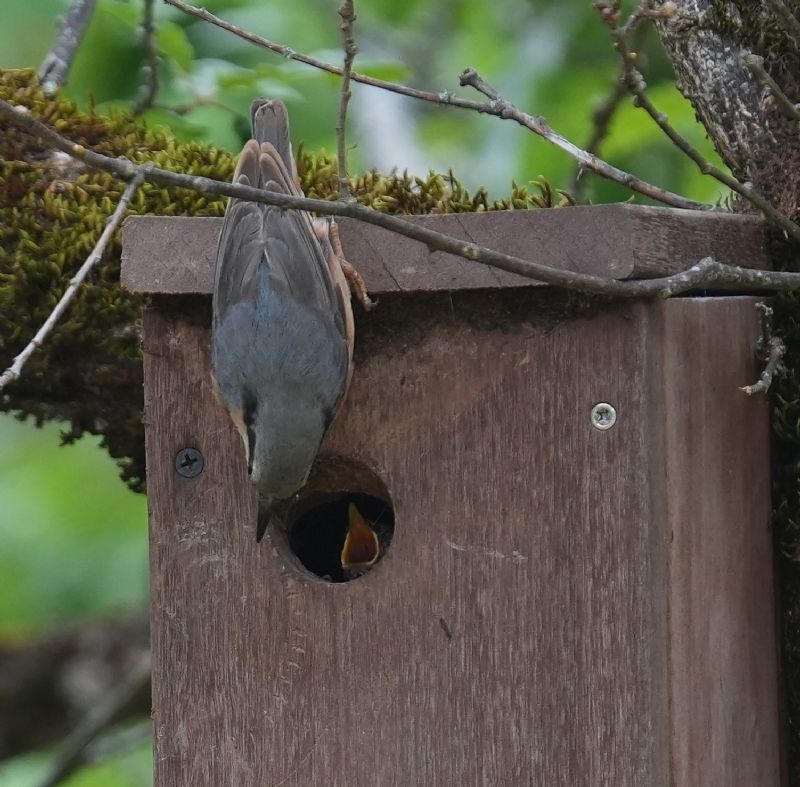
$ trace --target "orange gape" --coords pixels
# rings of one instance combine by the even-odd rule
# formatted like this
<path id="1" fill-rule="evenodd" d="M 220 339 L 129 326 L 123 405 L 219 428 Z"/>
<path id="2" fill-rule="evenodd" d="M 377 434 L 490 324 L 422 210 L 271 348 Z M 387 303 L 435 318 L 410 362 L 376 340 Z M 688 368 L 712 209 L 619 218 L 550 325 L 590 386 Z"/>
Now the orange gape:
<path id="1" fill-rule="evenodd" d="M 378 537 L 375 531 L 363 517 L 355 505 L 350 503 L 348 509 L 348 528 L 341 554 L 341 566 L 347 576 L 356 576 L 365 572 L 374 565 L 380 556 L 380 545 Z"/>

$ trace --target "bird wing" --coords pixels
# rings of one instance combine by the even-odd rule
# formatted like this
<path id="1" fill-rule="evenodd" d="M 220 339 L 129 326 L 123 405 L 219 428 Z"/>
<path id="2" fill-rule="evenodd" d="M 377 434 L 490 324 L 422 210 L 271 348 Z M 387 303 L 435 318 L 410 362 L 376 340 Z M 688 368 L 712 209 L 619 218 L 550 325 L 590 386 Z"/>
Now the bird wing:
<path id="1" fill-rule="evenodd" d="M 259 290 L 259 276 L 271 276 L 273 286 L 283 290 L 299 302 L 332 320 L 341 336 L 347 338 L 347 311 L 350 307 L 349 301 L 345 302 L 333 278 L 331 266 L 316 234 L 310 215 L 306 211 L 286 210 L 260 203 L 231 199 L 227 208 L 217 253 L 214 313 L 215 320 L 223 320 L 232 305 L 245 301 L 255 301 Z M 303 196 L 277 149 L 270 143 L 250 140 L 243 149 L 234 177 L 235 183 L 293 196 Z"/>
<path id="2" fill-rule="evenodd" d="M 271 412 L 294 407 L 294 419 L 281 417 L 268 438 L 277 447 L 287 440 L 288 423 L 294 431 L 294 450 L 305 435 L 321 429 L 317 436 L 320 441 L 348 388 L 352 367 L 352 310 L 349 297 L 343 297 L 341 268 L 326 235 L 317 231 L 307 211 L 287 210 L 265 204 L 232 198 L 227 207 L 217 253 L 213 306 L 212 363 L 216 387 L 244 437 L 250 459 L 254 454 L 255 435 L 251 429 L 259 396 L 269 396 Z M 253 136 L 244 146 L 234 174 L 234 183 L 291 196 L 302 196 L 292 155 L 285 107 L 279 102 L 257 101 L 253 107 Z"/>
<path id="3" fill-rule="evenodd" d="M 273 145 L 283 163 L 292 183 L 296 185 L 297 192 L 301 193 L 298 174 L 291 144 L 289 127 L 288 114 L 285 106 L 281 101 L 258 98 L 251 103 L 251 120 L 252 138 L 259 143 L 269 143 Z"/>

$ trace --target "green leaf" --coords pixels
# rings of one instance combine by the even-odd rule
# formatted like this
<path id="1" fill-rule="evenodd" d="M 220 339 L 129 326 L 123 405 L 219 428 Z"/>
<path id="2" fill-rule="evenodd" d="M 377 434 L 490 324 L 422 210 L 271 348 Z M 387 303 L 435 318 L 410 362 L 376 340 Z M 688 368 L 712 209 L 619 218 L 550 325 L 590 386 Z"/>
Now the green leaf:
<path id="1" fill-rule="evenodd" d="M 182 71 L 187 72 L 191 70 L 192 63 L 194 56 L 194 50 L 183 28 L 172 22 L 165 21 L 158 24 L 158 47 L 161 54 L 172 59 L 178 65 Z"/>

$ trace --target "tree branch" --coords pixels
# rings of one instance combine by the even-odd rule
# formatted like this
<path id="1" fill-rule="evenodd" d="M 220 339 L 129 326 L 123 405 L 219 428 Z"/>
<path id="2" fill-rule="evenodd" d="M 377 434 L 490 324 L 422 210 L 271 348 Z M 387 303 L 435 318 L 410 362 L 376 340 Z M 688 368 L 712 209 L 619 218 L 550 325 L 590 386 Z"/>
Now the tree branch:
<path id="1" fill-rule="evenodd" d="M 593 154 L 580 148 L 554 131 L 547 121 L 541 116 L 535 116 L 524 112 L 502 96 L 491 86 L 473 68 L 468 68 L 459 76 L 459 81 L 462 86 L 469 85 L 490 99 L 489 104 L 482 104 L 478 111 L 493 114 L 504 119 L 511 119 L 545 139 L 572 156 L 584 170 L 589 170 L 602 177 L 619 183 L 639 193 L 666 204 L 685 209 L 706 210 L 713 206 L 687 199 L 655 186 L 609 164 Z"/>
<path id="2" fill-rule="evenodd" d="M 743 61 L 751 70 L 756 76 L 760 83 L 768 89 L 775 99 L 787 117 L 796 121 L 800 121 L 800 108 L 790 100 L 764 67 L 764 58 L 757 55 L 750 53 L 744 56 Z"/>
<path id="3" fill-rule="evenodd" d="M 584 148 L 587 152 L 599 156 L 601 145 L 609 132 L 611 123 L 624 98 L 628 95 L 627 87 L 620 73 L 605 99 L 592 111 L 592 132 Z M 583 167 L 578 165 L 573 176 L 572 193 L 580 202 L 585 189 L 586 180 L 583 176 L 584 172 Z M 641 28 L 637 28 L 635 32 L 634 46 L 640 40 Z"/>
<path id="4" fill-rule="evenodd" d="M 548 141 L 574 158 L 582 168 L 656 200 L 677 208 L 704 210 L 714 207 L 659 188 L 613 166 L 577 146 L 556 132 L 543 118 L 526 114 L 498 96 L 499 101 L 479 102 L 456 96 L 448 91 L 437 93 L 417 89 L 352 72 L 351 80 L 420 100 L 496 116 L 502 119 L 512 119 Z M 297 52 L 286 46 L 278 44 L 239 28 L 202 9 L 189 5 L 181 0 L 164 0 L 169 4 L 189 14 L 230 32 L 245 40 L 263 47 L 284 57 L 339 76 L 343 76 L 343 69 Z"/>
<path id="5" fill-rule="evenodd" d="M 30 642 L 1 644 L 0 652 L 0 761 L 46 747 L 63 738 L 90 709 L 100 703 L 148 653 L 149 644 L 147 613 L 136 613 L 129 617 L 95 622 L 86 621 Z M 123 713 L 127 719 L 146 717 L 150 710 L 150 692 L 146 684 Z"/>
<path id="6" fill-rule="evenodd" d="M 769 390 L 775 375 L 786 371 L 782 361 L 787 349 L 785 342 L 779 337 L 773 335 L 772 329 L 774 312 L 773 308 L 763 301 L 755 305 L 762 313 L 763 332 L 758 344 L 759 355 L 766 356 L 766 365 L 757 382 L 740 388 L 743 392 L 749 396 L 760 393 L 766 394 Z"/>
<path id="7" fill-rule="evenodd" d="M 613 118 L 623 99 L 627 94 L 627 89 L 625 85 L 617 81 L 605 99 L 594 110 L 592 114 L 592 132 L 584 148 L 587 153 L 597 155 L 601 144 L 607 135 Z M 583 194 L 583 185 L 587 181 L 582 177 L 585 171 L 579 163 L 573 176 L 572 193 L 579 201 Z"/>
<path id="8" fill-rule="evenodd" d="M 51 50 L 43 61 L 38 72 L 38 77 L 43 89 L 46 94 L 51 95 L 66 83 L 69 71 L 78 48 L 89 24 L 95 8 L 96 0 L 73 0 L 69 8 L 60 21 L 58 34 Z"/>
<path id="9" fill-rule="evenodd" d="M 392 215 L 382 213 L 358 204 L 312 199 L 256 189 L 252 187 L 167 171 L 148 164 L 138 165 L 125 158 L 110 158 L 70 141 L 33 117 L 28 110 L 0 100 L 0 116 L 86 164 L 130 181 L 139 174 L 144 180 L 166 186 L 185 188 L 203 193 L 234 197 L 288 209 L 300 209 L 333 216 L 345 216 L 381 227 L 421 242 L 430 249 L 447 252 L 457 256 L 524 276 L 554 286 L 597 294 L 624 297 L 667 297 L 698 288 L 708 288 L 758 291 L 791 290 L 800 289 L 800 273 L 755 270 L 724 264 L 706 257 L 688 270 L 672 276 L 651 279 L 622 281 L 559 269 L 466 242 Z"/>
<path id="10" fill-rule="evenodd" d="M 143 83 L 140 87 L 139 95 L 133 109 L 135 115 L 152 106 L 159 88 L 159 68 L 160 60 L 156 40 L 156 30 L 154 20 L 154 0 L 143 0 L 143 11 L 142 24 L 140 29 L 145 61 L 142 69 Z"/>
<path id="11" fill-rule="evenodd" d="M 342 21 L 340 27 L 342 33 L 345 56 L 342 77 L 339 112 L 337 130 L 339 199 L 344 202 L 356 201 L 351 192 L 347 164 L 346 131 L 346 120 L 348 104 L 351 96 L 350 83 L 353 61 L 358 50 L 353 37 L 353 24 L 356 18 L 354 9 L 353 0 L 346 0 L 338 11 Z"/>
<path id="12" fill-rule="evenodd" d="M 781 21 L 788 34 L 794 38 L 796 43 L 800 44 L 800 22 L 793 14 L 783 0 L 766 0 L 766 3 L 775 14 Z"/>
<path id="13" fill-rule="evenodd" d="M 765 198 L 750 186 L 742 183 L 734 177 L 716 167 L 703 157 L 701 153 L 669 123 L 667 116 L 654 106 L 646 92 L 646 84 L 641 74 L 635 67 L 636 53 L 630 52 L 627 45 L 627 39 L 630 32 L 642 19 L 664 14 L 664 6 L 655 11 L 651 10 L 652 0 L 643 0 L 622 27 L 612 20 L 603 17 L 609 26 L 621 59 L 624 81 L 635 99 L 636 105 L 644 109 L 672 142 L 680 150 L 695 163 L 703 174 L 711 176 L 744 198 L 760 211 L 770 222 L 783 230 L 787 237 L 800 242 L 800 226 L 785 216 Z"/>
<path id="14" fill-rule="evenodd" d="M 9 383 L 20 378 L 23 367 L 29 358 L 43 342 L 69 305 L 75 294 L 94 266 L 102 257 L 111 238 L 123 219 L 131 199 L 136 191 L 145 179 L 147 167 L 137 168 L 123 193 L 115 210 L 108 220 L 100 237 L 84 263 L 72 279 L 58 303 L 31 341 L 14 359 L 13 363 L 0 377 L 0 391 Z"/>
<path id="15" fill-rule="evenodd" d="M 745 386 L 740 389 L 749 396 L 759 393 L 767 393 L 772 383 L 773 378 L 780 367 L 782 359 L 786 351 L 786 346 L 781 338 L 773 336 L 769 342 L 769 353 L 767 363 L 760 376 L 759 381 L 753 384 Z"/>
<path id="16" fill-rule="evenodd" d="M 128 704 L 146 688 L 150 681 L 150 657 L 145 656 L 130 670 L 125 679 L 118 684 L 96 706 L 91 709 L 64 741 L 57 751 L 49 773 L 43 778 L 37 787 L 56 787 L 82 765 L 86 751 L 92 742 L 115 722 Z"/>

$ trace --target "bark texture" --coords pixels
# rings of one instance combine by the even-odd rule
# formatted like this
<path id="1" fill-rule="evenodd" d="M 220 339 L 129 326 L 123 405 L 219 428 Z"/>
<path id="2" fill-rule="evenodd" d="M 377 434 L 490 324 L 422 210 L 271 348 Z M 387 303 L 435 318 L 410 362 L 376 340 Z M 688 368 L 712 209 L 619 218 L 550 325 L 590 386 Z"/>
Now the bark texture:
<path id="1" fill-rule="evenodd" d="M 668 19 L 658 23 L 659 34 L 675 70 L 679 89 L 693 104 L 699 121 L 703 124 L 721 156 L 738 180 L 750 182 L 786 215 L 794 218 L 798 216 L 800 168 L 800 137 L 797 120 L 789 117 L 744 61 L 744 57 L 751 53 L 764 58 L 764 66 L 792 103 L 800 102 L 800 46 L 778 15 L 770 11 L 768 2 L 751 0 L 676 0 L 677 11 Z M 798 13 L 797 3 L 790 3 Z"/>

